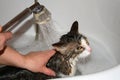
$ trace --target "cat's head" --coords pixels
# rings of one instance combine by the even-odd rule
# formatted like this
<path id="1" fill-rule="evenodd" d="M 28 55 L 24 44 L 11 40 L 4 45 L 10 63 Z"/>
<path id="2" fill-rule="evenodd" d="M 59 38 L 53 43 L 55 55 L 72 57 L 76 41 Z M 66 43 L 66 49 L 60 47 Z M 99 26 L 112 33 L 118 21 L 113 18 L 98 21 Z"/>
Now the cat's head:
<path id="1" fill-rule="evenodd" d="M 89 43 L 86 37 L 83 35 L 79 33 L 78 24 L 78 23 L 76 20 L 72 25 L 71 30 L 66 34 L 61 37 L 59 42 L 58 42 L 54 44 L 53 45 L 54 48 L 62 54 L 68 59 L 73 58 L 73 59 L 78 58 L 85 58 L 90 55 L 91 49 L 89 45 Z"/>

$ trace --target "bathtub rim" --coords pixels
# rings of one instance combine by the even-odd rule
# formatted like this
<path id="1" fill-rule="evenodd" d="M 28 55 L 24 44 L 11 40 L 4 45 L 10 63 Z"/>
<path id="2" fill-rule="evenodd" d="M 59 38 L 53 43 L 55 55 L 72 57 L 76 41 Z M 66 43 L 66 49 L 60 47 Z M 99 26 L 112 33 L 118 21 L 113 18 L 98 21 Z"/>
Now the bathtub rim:
<path id="1" fill-rule="evenodd" d="M 75 80 L 73 79 L 80 80 L 78 79 L 85 80 L 103 80 L 101 79 L 105 80 L 109 79 L 110 80 L 119 80 L 120 78 L 119 79 L 120 69 L 120 65 L 116 65 L 118 66 L 115 66 L 109 69 L 103 70 L 105 71 L 101 71 L 94 73 L 88 74 L 79 76 L 69 77 L 57 79 L 51 79 L 54 80 Z"/>

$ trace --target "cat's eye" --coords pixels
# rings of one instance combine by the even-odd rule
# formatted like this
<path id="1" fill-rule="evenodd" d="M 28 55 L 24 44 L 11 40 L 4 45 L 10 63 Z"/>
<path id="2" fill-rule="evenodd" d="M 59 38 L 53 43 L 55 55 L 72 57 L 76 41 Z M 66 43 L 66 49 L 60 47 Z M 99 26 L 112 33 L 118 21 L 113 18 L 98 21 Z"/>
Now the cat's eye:
<path id="1" fill-rule="evenodd" d="M 82 51 L 84 50 L 84 47 L 80 46 L 79 46 L 75 49 Z"/>
<path id="2" fill-rule="evenodd" d="M 77 50 L 81 49 L 79 48 L 81 47 L 77 47 Z"/>

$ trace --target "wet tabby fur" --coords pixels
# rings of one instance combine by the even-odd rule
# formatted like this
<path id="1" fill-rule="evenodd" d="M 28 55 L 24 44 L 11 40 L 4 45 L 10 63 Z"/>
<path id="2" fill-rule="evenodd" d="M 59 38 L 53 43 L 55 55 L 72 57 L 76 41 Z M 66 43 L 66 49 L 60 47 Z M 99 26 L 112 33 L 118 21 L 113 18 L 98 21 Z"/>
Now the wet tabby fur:
<path id="1" fill-rule="evenodd" d="M 54 76 L 50 76 L 40 73 L 34 73 L 30 71 L 23 69 L 15 67 L 9 66 L 4 67 L 0 68 L 0 80 L 44 80 L 53 78 L 62 77 L 71 76 L 75 75 L 76 71 L 76 62 L 77 62 L 79 58 L 84 58 L 88 56 L 89 54 L 90 56 L 89 46 L 89 42 L 88 44 L 87 38 L 78 32 L 78 23 L 79 22 L 75 21 L 72 26 L 70 32 L 69 32 L 61 37 L 59 42 L 58 42 L 54 44 L 53 45 L 54 49 L 55 47 L 56 53 L 55 55 L 51 57 L 46 66 L 54 70 L 55 71 L 57 76 L 53 77 Z"/>

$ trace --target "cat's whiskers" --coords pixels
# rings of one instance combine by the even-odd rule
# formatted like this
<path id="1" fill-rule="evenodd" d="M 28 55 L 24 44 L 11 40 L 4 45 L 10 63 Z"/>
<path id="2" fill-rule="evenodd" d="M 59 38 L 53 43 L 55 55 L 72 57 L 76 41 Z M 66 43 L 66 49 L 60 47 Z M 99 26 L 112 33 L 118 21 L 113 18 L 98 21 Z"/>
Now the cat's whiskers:
<path id="1" fill-rule="evenodd" d="M 77 61 L 81 64 L 85 64 L 90 60 L 91 56 L 92 55 L 87 55 L 89 56 L 79 58 L 79 61 Z"/>

